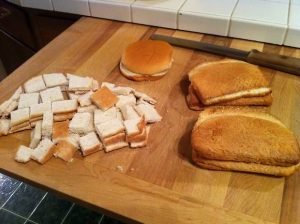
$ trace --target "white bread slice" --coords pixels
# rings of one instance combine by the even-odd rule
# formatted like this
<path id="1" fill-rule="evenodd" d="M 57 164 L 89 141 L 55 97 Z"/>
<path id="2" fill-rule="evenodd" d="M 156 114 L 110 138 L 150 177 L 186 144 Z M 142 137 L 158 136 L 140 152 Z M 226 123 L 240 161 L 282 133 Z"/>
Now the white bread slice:
<path id="1" fill-rule="evenodd" d="M 22 108 L 24 109 L 19 109 L 11 112 L 10 114 L 11 120 L 11 127 L 21 124 L 25 122 L 29 122 L 29 108 Z"/>
<path id="2" fill-rule="evenodd" d="M 136 105 L 136 99 L 134 95 L 132 94 L 128 94 L 130 95 L 120 95 L 116 96 L 118 97 L 118 102 L 116 103 L 116 107 L 119 107 L 120 108 L 126 105 Z"/>
<path id="3" fill-rule="evenodd" d="M 74 154 L 76 153 L 77 149 L 75 145 L 67 140 L 60 140 L 57 145 L 54 146 L 54 151 L 53 155 L 58 158 L 59 158 L 67 162 L 72 162 L 73 160 Z"/>
<path id="4" fill-rule="evenodd" d="M 105 111 L 98 109 L 94 111 L 94 124 L 98 124 L 106 122 L 110 120 L 117 119 L 117 117 L 118 109 L 115 107 L 111 107 L 111 108 Z"/>
<path id="5" fill-rule="evenodd" d="M 54 121 L 58 122 L 59 121 L 71 120 L 74 116 L 76 113 L 77 112 L 66 112 L 68 113 L 64 113 L 54 114 Z"/>
<path id="6" fill-rule="evenodd" d="M 31 159 L 32 159 L 42 164 L 43 164 L 49 160 L 53 155 L 54 149 L 55 149 L 54 144 L 52 141 L 47 138 L 44 138 L 33 151 L 31 155 Z"/>
<path id="7" fill-rule="evenodd" d="M 37 147 L 37 146 L 41 140 L 42 134 L 42 121 L 38 121 L 37 123 L 36 121 L 35 127 L 31 133 L 31 141 L 29 147 L 33 149 Z"/>
<path id="8" fill-rule="evenodd" d="M 55 144 L 56 143 L 60 140 L 67 138 L 69 135 L 69 120 L 65 120 L 67 121 L 58 122 L 54 122 L 53 125 L 52 140 Z"/>
<path id="9" fill-rule="evenodd" d="M 87 106 L 81 107 L 80 106 L 77 108 L 77 112 L 80 113 L 86 112 L 93 113 L 94 113 L 94 111 L 98 108 L 94 105 L 89 105 L 91 106 Z"/>
<path id="10" fill-rule="evenodd" d="M 32 152 L 33 154 L 33 149 L 27 147 L 23 145 L 20 145 L 17 152 L 15 156 L 15 161 L 22 163 L 26 163 L 30 160 L 31 156 Z"/>
<path id="11" fill-rule="evenodd" d="M 126 136 L 125 132 L 121 132 L 119 133 L 118 133 L 112 136 L 108 137 L 107 137 L 103 139 L 102 140 L 103 145 L 106 146 L 120 142 L 126 141 Z"/>
<path id="12" fill-rule="evenodd" d="M 129 87 L 124 87 L 118 86 L 111 89 L 111 91 L 117 95 L 128 95 L 134 92 L 135 90 L 133 88 Z"/>
<path id="13" fill-rule="evenodd" d="M 99 84 L 97 80 L 93 79 L 92 80 L 92 89 L 93 91 L 97 91 L 99 88 Z"/>
<path id="14" fill-rule="evenodd" d="M 61 101 L 58 101 L 52 102 L 52 110 L 54 114 L 64 113 L 73 112 L 77 110 L 78 105 L 77 100 L 65 100 Z"/>
<path id="15" fill-rule="evenodd" d="M 43 113 L 47 111 L 51 111 L 51 103 L 49 102 L 45 102 L 47 103 L 35 104 L 31 105 L 30 108 L 30 120 L 33 121 L 33 118 L 39 117 L 43 116 Z"/>
<path id="16" fill-rule="evenodd" d="M 64 96 L 63 95 L 60 87 L 51 87 L 53 88 L 49 88 L 40 92 L 41 98 L 43 103 L 47 102 L 51 102 L 64 100 Z"/>
<path id="17" fill-rule="evenodd" d="M 135 109 L 135 107 L 131 105 L 127 105 L 129 104 L 125 105 L 121 107 L 120 108 L 121 114 L 122 112 L 122 118 L 123 116 L 124 120 L 128 120 L 133 119 L 141 117 L 140 116 Z"/>
<path id="18" fill-rule="evenodd" d="M 4 101 L 0 106 L 0 116 L 2 116 L 5 111 L 8 107 L 9 105 L 9 104 L 13 101 L 9 99 L 9 100 Z"/>
<path id="19" fill-rule="evenodd" d="M 115 87 L 115 84 L 107 82 L 102 82 L 101 84 L 101 88 L 104 87 L 106 87 L 111 90 Z"/>
<path id="20" fill-rule="evenodd" d="M 145 121 L 148 123 L 153 123 L 161 121 L 162 118 L 158 113 L 154 107 L 154 106 L 146 102 L 139 103 L 136 107 L 137 112 L 142 116 L 142 114 L 145 118 Z"/>
<path id="21" fill-rule="evenodd" d="M 102 150 L 103 148 L 103 147 L 97 136 L 95 132 L 90 132 L 90 133 L 84 136 L 80 137 L 79 142 L 81 150 L 83 156 L 86 156 L 98 151 Z"/>
<path id="22" fill-rule="evenodd" d="M 93 119 L 93 115 L 90 113 L 87 112 L 83 113 L 76 113 L 71 121 L 69 125 L 69 128 L 70 132 L 78 134 L 84 134 L 94 131 Z"/>
<path id="23" fill-rule="evenodd" d="M 147 145 L 149 133 L 150 131 L 150 127 L 149 125 L 145 127 L 144 130 L 146 132 L 145 139 L 141 141 L 136 141 L 130 142 L 130 147 L 133 148 L 138 148 L 145 147 Z"/>
<path id="24" fill-rule="evenodd" d="M 140 134 L 142 130 L 139 129 L 139 125 L 142 119 L 141 117 L 137 118 L 134 118 L 129 120 L 125 120 L 124 122 L 125 130 L 128 137 Z"/>
<path id="25" fill-rule="evenodd" d="M 68 92 L 68 96 L 70 100 L 79 100 L 77 99 L 81 96 L 80 95 L 70 92 Z"/>
<path id="26" fill-rule="evenodd" d="M 34 77 L 28 80 L 24 83 L 24 89 L 26 93 L 40 92 L 42 90 L 46 89 L 46 86 L 43 80 L 42 76 L 38 76 Z"/>
<path id="27" fill-rule="evenodd" d="M 95 126 L 97 133 L 100 137 L 102 139 L 112 136 L 116 134 L 124 131 L 125 129 L 125 128 L 122 122 L 118 119 L 114 119 L 101 123 L 95 125 Z"/>
<path id="28" fill-rule="evenodd" d="M 0 119 L 0 136 L 5 135 L 7 135 L 9 131 L 10 127 L 10 120 L 8 119 Z"/>
<path id="29" fill-rule="evenodd" d="M 80 136 L 79 134 L 70 133 L 68 137 L 66 139 L 68 142 L 72 144 L 78 149 L 80 148 L 79 142 Z"/>
<path id="30" fill-rule="evenodd" d="M 93 88 L 93 79 L 88 77 L 81 77 L 76 75 L 68 74 L 67 75 L 67 76 L 69 80 L 69 91 L 85 91 L 92 90 Z"/>
<path id="31" fill-rule="evenodd" d="M 18 105 L 18 102 L 14 100 L 10 102 L 10 103 L 4 112 L 3 115 L 4 116 L 6 117 L 9 116 L 10 113 L 16 109 L 17 109 Z"/>
<path id="32" fill-rule="evenodd" d="M 92 93 L 93 95 L 93 91 L 90 91 L 84 94 L 79 96 L 78 101 L 81 107 L 82 106 L 89 106 L 92 104 L 91 97 Z"/>
<path id="33" fill-rule="evenodd" d="M 66 86 L 68 85 L 68 81 L 66 77 L 65 77 L 63 73 L 51 73 L 49 74 L 44 74 L 43 77 L 45 83 L 47 88 L 49 88 L 59 86 Z"/>
<path id="34" fill-rule="evenodd" d="M 138 91 L 134 91 L 134 94 L 136 98 L 139 98 L 139 100 L 143 100 L 151 104 L 156 104 L 157 102 L 157 101 L 146 94 Z"/>
<path id="35" fill-rule="evenodd" d="M 23 94 L 23 89 L 21 85 L 19 88 L 18 86 L 18 88 L 11 97 L 10 99 L 12 100 L 19 101 L 20 95 L 22 92 Z"/>
<path id="36" fill-rule="evenodd" d="M 25 94 L 20 94 L 19 104 L 18 105 L 18 109 L 25 108 L 27 108 L 34 104 L 38 104 L 39 102 L 39 93 L 23 93 Z"/>
<path id="37" fill-rule="evenodd" d="M 106 146 L 104 150 L 106 151 L 104 152 L 109 152 L 114 150 L 123 148 L 128 146 L 128 143 L 124 141 L 120 142 Z"/>
<path id="38" fill-rule="evenodd" d="M 53 115 L 52 111 L 47 111 L 43 114 L 42 129 L 42 136 L 45 137 L 51 138 L 52 134 L 53 124 Z"/>

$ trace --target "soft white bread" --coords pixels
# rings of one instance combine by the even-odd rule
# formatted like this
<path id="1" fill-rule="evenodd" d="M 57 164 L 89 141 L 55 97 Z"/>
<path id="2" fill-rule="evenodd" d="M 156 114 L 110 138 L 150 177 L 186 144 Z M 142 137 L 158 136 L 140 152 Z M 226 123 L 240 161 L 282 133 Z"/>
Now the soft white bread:
<path id="1" fill-rule="evenodd" d="M 30 159 L 31 157 L 31 153 L 32 155 L 33 151 L 32 149 L 27 147 L 23 145 L 20 145 L 17 152 L 15 156 L 15 161 L 23 163 L 27 163 Z"/>
<path id="2" fill-rule="evenodd" d="M 43 103 L 47 102 L 51 102 L 64 100 L 64 96 L 63 95 L 60 87 L 51 87 L 53 88 L 49 88 L 40 92 L 41 98 Z"/>
<path id="3" fill-rule="evenodd" d="M 98 109 L 94 111 L 94 124 L 98 124 L 106 122 L 110 120 L 113 120 L 119 118 L 117 117 L 118 109 L 115 107 L 111 107 L 111 108 L 105 111 Z"/>
<path id="4" fill-rule="evenodd" d="M 120 108 L 126 105 L 136 105 L 136 99 L 134 95 L 132 94 L 128 94 L 130 95 L 120 95 L 116 96 L 118 97 L 118 103 L 117 101 L 116 106 Z"/>
<path id="5" fill-rule="evenodd" d="M 46 89 L 46 86 L 42 77 L 43 76 L 38 76 L 34 77 L 30 79 L 24 83 L 24 89 L 26 93 L 40 92 L 42 90 Z"/>
<path id="6" fill-rule="evenodd" d="M 110 89 L 114 94 L 119 95 L 128 95 L 134 92 L 135 90 L 133 88 L 129 87 L 116 86 L 118 87 L 113 87 Z"/>
<path id="7" fill-rule="evenodd" d="M 10 113 L 16 109 L 17 109 L 18 105 L 18 101 L 12 100 L 8 106 L 3 113 L 4 118 L 5 117 L 9 116 Z"/>
<path id="8" fill-rule="evenodd" d="M 84 134 L 94 131 L 93 118 L 93 114 L 86 112 L 84 113 L 76 113 L 71 121 L 69 125 L 69 128 L 70 132 L 78 134 Z"/>
<path id="9" fill-rule="evenodd" d="M 150 126 L 148 126 L 150 125 L 146 126 L 141 134 L 137 136 L 135 136 L 131 139 L 130 143 L 130 147 L 133 148 L 138 148 L 145 147 L 147 145 L 149 133 L 150 131 Z M 140 137 L 140 138 L 137 137 L 141 136 Z"/>
<path id="10" fill-rule="evenodd" d="M 58 122 L 60 121 L 71 120 L 74 116 L 76 113 L 77 112 L 67 112 L 69 113 L 64 113 L 54 114 L 54 121 Z"/>
<path id="11" fill-rule="evenodd" d="M 125 120 L 124 123 L 125 131 L 128 137 L 140 134 L 143 131 L 139 128 L 140 126 L 141 121 L 142 123 L 143 118 L 139 117 L 138 118 L 134 118 L 129 120 Z"/>
<path id="12" fill-rule="evenodd" d="M 18 86 L 18 88 L 11 97 L 10 99 L 12 100 L 19 101 L 20 95 L 22 92 L 23 94 L 23 89 L 21 85 L 19 88 Z"/>
<path id="13" fill-rule="evenodd" d="M 25 122 L 29 122 L 29 108 L 22 108 L 24 109 L 19 109 L 11 112 L 10 114 L 11 120 L 11 127 L 21 124 Z"/>
<path id="14" fill-rule="evenodd" d="M 135 97 L 139 99 L 139 100 L 143 100 L 151 104 L 156 104 L 157 102 L 157 101 L 146 94 L 135 90 L 134 93 Z"/>
<path id="15" fill-rule="evenodd" d="M 99 151 L 103 148 L 101 143 L 98 138 L 95 132 L 90 132 L 90 133 L 84 136 L 80 137 L 79 142 L 81 150 L 83 156 L 86 156 L 98 151 Z"/>
<path id="16" fill-rule="evenodd" d="M 101 84 L 101 88 L 105 86 L 106 87 L 111 90 L 115 87 L 115 84 L 107 82 L 102 82 Z"/>
<path id="17" fill-rule="evenodd" d="M 37 147 L 37 146 L 41 140 L 42 134 L 42 121 L 38 121 L 37 123 L 36 121 L 35 128 L 32 130 L 31 135 L 31 141 L 29 147 L 33 149 Z"/>
<path id="18" fill-rule="evenodd" d="M 78 100 L 78 99 L 81 95 L 70 92 L 68 92 L 68 96 L 70 100 Z"/>
<path id="19" fill-rule="evenodd" d="M 84 94 L 79 96 L 78 101 L 80 105 L 80 106 L 84 107 L 82 106 L 89 106 L 92 104 L 91 97 L 92 93 L 93 95 L 93 91 L 90 91 Z"/>
<path id="20" fill-rule="evenodd" d="M 67 162 L 71 162 L 73 159 L 74 155 L 77 151 L 77 149 L 75 145 L 67 140 L 60 140 L 54 147 L 54 151 L 53 155 L 56 157 L 61 159 Z"/>
<path id="21" fill-rule="evenodd" d="M 122 114 L 122 117 L 125 119 L 123 120 L 128 120 L 133 119 L 140 118 L 140 116 L 135 109 L 135 107 L 131 105 L 125 105 L 121 107 L 120 106 L 120 110 Z"/>
<path id="22" fill-rule="evenodd" d="M 154 107 L 154 106 L 144 101 L 143 102 L 137 105 L 136 108 L 137 111 L 140 115 L 145 117 L 145 121 L 148 123 L 153 123 L 161 121 L 162 118 L 158 113 Z"/>
<path id="23" fill-rule="evenodd" d="M 4 101 L 0 106 L 0 116 L 3 116 L 3 114 L 6 110 L 9 105 L 9 104 L 13 101 L 9 99 L 9 100 Z"/>
<path id="24" fill-rule="evenodd" d="M 52 102 L 52 110 L 54 114 L 65 113 L 77 111 L 77 109 L 78 105 L 77 100 L 65 100 L 61 101 L 58 101 Z"/>
<path id="25" fill-rule="evenodd" d="M 128 146 L 128 143 L 124 141 L 119 142 L 114 144 L 109 145 L 104 148 L 105 152 L 109 152 L 114 150 L 123 148 Z"/>
<path id="26" fill-rule="evenodd" d="M 15 133 L 17 132 L 31 129 L 31 126 L 29 122 L 24 122 L 24 123 L 10 128 L 9 133 Z"/>
<path id="27" fill-rule="evenodd" d="M 102 143 L 103 143 L 105 147 L 110 145 L 113 144 L 117 144 L 115 143 L 126 141 L 126 136 L 125 132 L 122 132 L 118 133 L 112 136 L 104 138 L 103 140 L 102 138 Z"/>
<path id="28" fill-rule="evenodd" d="M 69 135 L 69 120 L 65 120 L 67 121 L 58 122 L 54 122 L 53 125 L 52 141 L 55 143 L 59 141 L 59 140 L 66 139 Z"/>
<path id="29" fill-rule="evenodd" d="M 95 125 L 95 126 L 97 133 L 100 137 L 102 139 L 112 136 L 116 134 L 124 131 L 125 129 L 125 128 L 122 122 L 118 119 L 114 119 L 101 123 Z"/>
<path id="30" fill-rule="evenodd" d="M 42 136 L 45 137 L 51 138 L 52 134 L 53 124 L 53 115 L 52 111 L 47 111 L 43 114 L 42 129 Z"/>
<path id="31" fill-rule="evenodd" d="M 31 155 L 31 159 L 32 159 L 38 162 L 39 163 L 43 164 L 49 160 L 53 155 L 55 147 L 53 146 L 55 146 L 53 142 L 47 138 L 44 138 L 33 151 Z"/>
<path id="32" fill-rule="evenodd" d="M 0 119 L 0 136 L 5 135 L 7 135 L 9 131 L 10 127 L 10 120 L 8 119 Z"/>
<path id="33" fill-rule="evenodd" d="M 51 73 L 49 74 L 44 74 L 43 77 L 45 83 L 47 88 L 49 88 L 59 86 L 66 86 L 68 85 L 68 81 L 66 77 L 65 77 L 63 73 Z"/>
<path id="34" fill-rule="evenodd" d="M 104 86 L 99 89 L 94 93 L 92 94 L 91 99 L 94 104 L 99 108 L 104 111 L 107 110 L 115 105 L 118 101 L 118 97 L 106 87 Z"/>
<path id="35" fill-rule="evenodd" d="M 18 109 L 25 108 L 27 108 L 34 104 L 38 104 L 39 102 L 39 93 L 23 93 L 25 94 L 20 94 L 19 104 L 18 105 Z"/>
<path id="36" fill-rule="evenodd" d="M 77 109 L 77 112 L 80 113 L 89 112 L 90 113 L 94 113 L 94 111 L 98 108 L 94 105 L 89 105 L 91 106 L 86 106 L 80 107 L 80 105 Z"/>
<path id="37" fill-rule="evenodd" d="M 215 104 L 245 97 L 262 96 L 270 93 L 271 89 L 267 80 L 261 71 L 258 67 L 241 61 L 233 60 L 221 60 L 223 61 L 205 63 L 196 67 L 189 72 L 189 78 L 194 89 L 201 102 L 205 105 Z"/>
<path id="38" fill-rule="evenodd" d="M 34 104 L 30 106 L 30 119 L 31 121 L 35 120 L 32 118 L 40 117 L 44 116 L 42 115 L 47 111 L 51 111 L 51 103 L 49 102 L 45 102 L 47 103 Z"/>
<path id="39" fill-rule="evenodd" d="M 242 167 L 250 172 L 256 172 L 265 173 L 264 166 L 289 167 L 297 165 L 300 161 L 300 155 L 298 143 L 295 137 L 279 120 L 267 113 L 260 111 L 259 109 L 231 107 L 220 107 L 207 109 L 200 113 L 199 118 L 194 127 L 191 138 L 193 152 L 192 157 L 195 163 L 201 166 L 213 166 L 221 168 L 225 167 L 237 170 Z M 236 168 L 231 165 L 238 161 Z M 239 165 L 247 162 L 248 165 Z M 258 165 L 263 165 L 260 170 Z M 215 160 L 221 162 L 216 164 Z M 252 163 L 257 165 L 251 167 Z M 209 163 L 207 160 L 211 160 Z"/>
<path id="40" fill-rule="evenodd" d="M 67 77 L 69 81 L 69 88 L 68 86 L 69 91 L 85 91 L 92 90 L 93 88 L 93 79 L 88 77 L 81 77 L 76 75 L 68 74 L 67 73 Z"/>

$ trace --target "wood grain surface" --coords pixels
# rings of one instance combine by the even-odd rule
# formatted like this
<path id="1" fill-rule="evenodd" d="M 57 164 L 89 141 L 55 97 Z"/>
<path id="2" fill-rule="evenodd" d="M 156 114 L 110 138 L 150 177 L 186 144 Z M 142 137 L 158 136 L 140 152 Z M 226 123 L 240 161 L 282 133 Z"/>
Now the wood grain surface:
<path id="1" fill-rule="evenodd" d="M 165 29 L 91 18 L 83 18 L 45 47 L 3 81 L 0 85 L 0 102 L 8 98 L 18 86 L 32 76 L 53 72 L 68 72 L 92 77 L 100 81 L 106 81 L 135 88 L 148 94 L 158 100 L 157 109 L 164 119 L 160 123 L 153 125 L 150 134 L 149 144 L 145 149 L 133 150 L 128 148 L 108 153 L 101 152 L 82 159 L 78 154 L 73 163 L 67 163 L 55 158 L 42 166 L 32 161 L 25 165 L 17 163 L 13 159 L 19 144 L 29 144 L 29 131 L 23 132 L 0 138 L 0 170 L 5 173 L 47 189 L 109 215 L 113 215 L 126 221 L 150 223 L 300 223 L 300 189 L 300 171 L 286 179 L 246 173 L 211 171 L 198 168 L 191 163 L 190 133 L 199 113 L 187 109 L 185 100 L 188 84 L 186 77 L 187 72 L 199 63 L 219 60 L 223 57 L 192 50 L 174 47 L 174 62 L 171 70 L 163 79 L 152 82 L 133 82 L 121 76 L 118 65 L 122 51 L 129 44 L 140 39 L 147 39 L 153 33 L 163 34 L 247 50 L 254 48 L 266 52 L 300 57 L 300 50 L 248 41 Z M 300 94 L 300 78 L 268 69 L 263 69 L 271 84 L 275 100 L 269 111 L 281 120 L 300 137 Z M 124 171 L 117 170 L 116 166 L 122 166 Z"/>

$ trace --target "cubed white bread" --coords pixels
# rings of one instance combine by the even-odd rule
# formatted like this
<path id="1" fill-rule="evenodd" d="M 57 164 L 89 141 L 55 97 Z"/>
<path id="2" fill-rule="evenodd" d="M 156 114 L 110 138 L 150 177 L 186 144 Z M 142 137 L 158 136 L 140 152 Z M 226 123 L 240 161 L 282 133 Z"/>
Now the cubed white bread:
<path id="1" fill-rule="evenodd" d="M 18 88 L 11 97 L 10 99 L 15 101 L 19 101 L 20 95 L 22 92 L 23 94 L 23 89 L 21 85 L 19 88 L 18 86 Z"/>
<path id="2" fill-rule="evenodd" d="M 90 132 L 90 133 L 84 136 L 80 137 L 79 141 L 81 150 L 83 156 L 86 156 L 98 151 L 99 151 L 104 148 L 103 147 L 97 136 L 95 132 Z"/>
<path id="3" fill-rule="evenodd" d="M 16 109 L 17 109 L 18 105 L 18 102 L 14 100 L 12 100 L 4 112 L 3 115 L 4 116 L 6 117 L 9 116 L 10 113 Z"/>
<path id="4" fill-rule="evenodd" d="M 111 90 L 115 87 L 115 84 L 107 82 L 102 82 L 101 84 L 101 88 L 105 86 L 106 87 Z"/>
<path id="5" fill-rule="evenodd" d="M 101 139 L 103 139 L 107 137 L 112 136 L 116 134 L 124 131 L 125 129 L 123 123 L 118 119 L 115 119 L 111 120 L 98 124 L 95 125 L 96 130 L 98 135 L 99 135 Z"/>
<path id="6" fill-rule="evenodd" d="M 60 101 L 64 100 L 64 98 L 60 87 L 51 87 L 53 88 L 49 88 L 40 92 L 41 98 L 43 103 L 48 102 Z"/>
<path id="7" fill-rule="evenodd" d="M 89 106 L 92 104 L 91 97 L 92 93 L 93 95 L 93 91 L 90 91 L 84 94 L 79 96 L 78 101 L 81 107 L 82 106 Z"/>
<path id="8" fill-rule="evenodd" d="M 124 141 L 120 142 L 106 146 L 104 150 L 106 151 L 104 152 L 109 152 L 114 150 L 123 148 L 128 146 L 128 143 Z"/>
<path id="9" fill-rule="evenodd" d="M 43 114 L 42 129 L 42 136 L 45 137 L 51 138 L 52 134 L 53 124 L 53 115 L 52 111 L 47 111 Z"/>
<path id="10" fill-rule="evenodd" d="M 30 108 L 30 119 L 32 120 L 34 118 L 43 116 L 43 114 L 47 111 L 51 111 L 51 102 L 44 102 L 46 103 L 35 104 L 31 105 Z"/>
<path id="11" fill-rule="evenodd" d="M 136 118 L 139 118 L 140 116 L 135 109 L 135 106 L 131 105 L 125 105 L 121 107 L 120 106 L 120 110 L 122 114 L 122 117 L 125 119 L 123 120 L 128 120 Z"/>
<path id="12" fill-rule="evenodd" d="M 95 110 L 94 113 L 94 124 L 98 124 L 109 121 L 110 120 L 117 119 L 117 117 L 118 109 L 116 107 L 112 107 L 105 111 L 104 111 L 100 109 Z"/>
<path id="13" fill-rule="evenodd" d="M 133 148 L 138 148 L 145 147 L 147 145 L 148 139 L 150 128 L 149 124 L 148 126 L 145 127 L 145 133 L 146 131 L 145 139 L 140 141 L 138 141 L 130 142 L 130 147 Z"/>
<path id="14" fill-rule="evenodd" d="M 74 116 L 76 113 L 77 112 L 67 112 L 69 113 L 64 113 L 54 114 L 54 121 L 62 121 L 71 120 Z"/>
<path id="15" fill-rule="evenodd" d="M 42 90 L 46 89 L 46 86 L 43 80 L 42 76 L 37 76 L 35 77 L 34 77 L 30 79 L 24 83 L 24 89 L 26 93 L 30 93 L 39 92 Z"/>
<path id="16" fill-rule="evenodd" d="M 58 101 L 52 102 L 52 110 L 54 114 L 65 113 L 77 111 L 77 109 L 78 105 L 77 100 L 65 100 L 61 101 Z"/>
<path id="17" fill-rule="evenodd" d="M 54 143 L 50 140 L 48 138 L 44 138 L 33 151 L 31 155 L 31 159 L 32 159 L 42 164 L 43 164 L 49 160 L 53 155 L 54 151 Z"/>
<path id="18" fill-rule="evenodd" d="M 9 105 L 12 101 L 11 99 L 4 101 L 0 106 L 0 116 L 2 116 L 2 115 L 5 111 Z"/>
<path id="19" fill-rule="evenodd" d="M 138 104 L 136 107 L 137 112 L 141 115 L 144 115 L 146 123 L 153 123 L 161 121 L 162 118 L 158 113 L 154 107 L 154 106 L 146 102 L 145 102 Z"/>
<path id="20" fill-rule="evenodd" d="M 64 86 L 68 85 L 68 81 L 64 74 L 62 73 L 52 73 L 48 74 L 44 74 L 43 77 L 45 83 L 47 88 L 49 88 L 59 86 Z"/>
<path id="21" fill-rule="evenodd" d="M 97 80 L 93 79 L 92 80 L 92 89 L 93 91 L 97 91 L 99 88 L 99 84 Z"/>
<path id="22" fill-rule="evenodd" d="M 134 89 L 130 87 L 124 87 L 118 86 L 111 89 L 111 91 L 117 95 L 128 95 L 134 92 Z"/>
<path id="23" fill-rule="evenodd" d="M 69 80 L 69 88 L 68 86 L 69 91 L 77 91 L 92 90 L 93 88 L 93 79 L 88 77 L 82 77 L 70 74 L 67 74 L 67 76 Z"/>
<path id="24" fill-rule="evenodd" d="M 126 136 L 125 132 L 121 132 L 119 133 L 114 135 L 103 139 L 101 139 L 104 146 L 106 146 L 120 142 L 126 141 Z"/>
<path id="25" fill-rule="evenodd" d="M 135 97 L 140 99 L 138 100 L 143 100 L 151 104 L 156 104 L 157 102 L 157 101 L 146 94 L 138 91 L 134 91 L 134 95 L 137 96 Z"/>
<path id="26" fill-rule="evenodd" d="M 42 121 L 39 121 L 35 123 L 35 128 L 32 130 L 31 135 L 31 141 L 29 147 L 33 149 L 37 147 L 37 146 L 41 140 L 42 134 Z"/>
<path id="27" fill-rule="evenodd" d="M 70 92 L 68 92 L 68 96 L 70 100 L 78 100 L 78 99 L 81 95 Z"/>
<path id="28" fill-rule="evenodd" d="M 23 145 L 20 145 L 17 152 L 15 156 L 15 159 L 17 162 L 26 163 L 29 161 L 33 152 L 33 149 L 30 148 Z"/>
<path id="29" fill-rule="evenodd" d="M 22 123 L 22 124 L 11 127 L 10 128 L 9 133 L 14 133 L 22 131 L 31 129 L 31 126 L 29 122 L 26 122 Z"/>
<path id="30" fill-rule="evenodd" d="M 89 112 L 90 113 L 94 113 L 94 111 L 98 108 L 94 105 L 89 105 L 91 106 L 78 107 L 77 110 L 78 113 Z"/>
<path id="31" fill-rule="evenodd" d="M 11 125 L 12 127 L 23 123 L 25 122 L 29 122 L 29 108 L 25 108 L 21 109 L 15 110 L 10 113 L 11 121 Z"/>
<path id="32" fill-rule="evenodd" d="M 22 93 L 24 94 L 20 94 L 19 104 L 18 105 L 18 109 L 24 108 L 28 108 L 32 105 L 34 104 L 38 104 L 39 102 L 39 93 Z"/>
<path id="33" fill-rule="evenodd" d="M 65 139 L 72 144 L 78 149 L 80 148 L 79 143 L 80 135 L 78 134 L 70 133 L 68 137 Z"/>
<path id="34" fill-rule="evenodd" d="M 120 95 L 116 96 L 118 97 L 118 102 L 116 104 L 117 107 L 120 108 L 125 105 L 136 105 L 136 99 L 134 95 L 132 94 L 128 94 L 130 95 Z"/>
<path id="35" fill-rule="evenodd" d="M 77 149 L 74 145 L 67 140 L 60 140 L 57 145 L 54 146 L 54 156 L 63 160 L 67 162 L 71 162 L 73 159 L 75 152 L 76 154 Z"/>
<path id="36" fill-rule="evenodd" d="M 9 131 L 10 127 L 10 120 L 8 119 L 0 119 L 0 136 L 5 135 L 7 135 Z"/>
<path id="37" fill-rule="evenodd" d="M 69 128 L 70 132 L 79 134 L 83 134 L 88 133 L 92 131 L 94 131 L 93 118 L 93 114 L 86 112 L 84 113 L 76 113 L 71 121 L 69 125 Z"/>
<path id="38" fill-rule="evenodd" d="M 124 121 L 125 131 L 128 137 L 129 136 L 133 136 L 141 133 L 142 130 L 139 129 L 139 125 L 142 119 L 140 116 L 139 118 L 135 118 L 128 120 L 126 120 Z"/>

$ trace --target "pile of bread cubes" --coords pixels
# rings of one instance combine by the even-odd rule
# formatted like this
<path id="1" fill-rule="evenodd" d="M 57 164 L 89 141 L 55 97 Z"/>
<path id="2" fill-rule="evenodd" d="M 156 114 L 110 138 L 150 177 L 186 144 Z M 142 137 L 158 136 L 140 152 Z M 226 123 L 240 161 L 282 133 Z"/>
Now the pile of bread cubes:
<path id="1" fill-rule="evenodd" d="M 108 152 L 129 146 L 131 148 L 138 148 L 146 146 L 151 124 L 160 121 L 161 117 L 155 109 L 156 100 L 141 92 L 129 87 L 116 86 L 112 83 L 104 82 L 99 85 L 98 81 L 90 77 L 85 77 L 69 74 L 65 75 L 62 73 L 53 73 L 37 76 L 32 78 L 19 87 L 11 97 L 0 105 L 0 136 L 29 129 L 33 129 L 31 135 L 31 141 L 29 147 L 21 145 L 16 153 L 15 160 L 19 162 L 26 163 L 31 159 L 43 164 L 54 156 L 68 162 L 72 161 L 75 154 L 79 149 L 83 157 L 101 150 Z"/>

